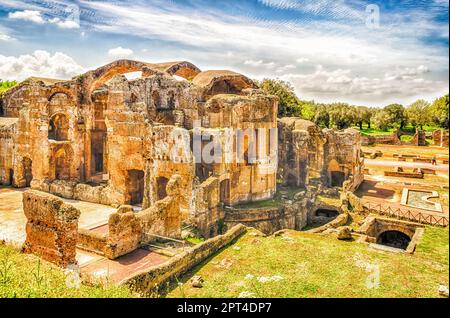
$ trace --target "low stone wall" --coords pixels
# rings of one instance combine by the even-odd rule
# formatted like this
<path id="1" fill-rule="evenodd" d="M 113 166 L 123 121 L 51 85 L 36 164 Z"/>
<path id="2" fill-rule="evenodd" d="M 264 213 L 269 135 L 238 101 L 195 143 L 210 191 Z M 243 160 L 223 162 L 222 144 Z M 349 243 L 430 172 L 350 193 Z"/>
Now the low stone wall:
<path id="1" fill-rule="evenodd" d="M 341 198 L 341 202 L 352 210 L 352 212 L 358 213 L 361 214 L 366 212 L 363 204 L 361 199 L 353 193 L 349 191 L 348 191 L 344 193 L 343 194 Z"/>
<path id="2" fill-rule="evenodd" d="M 362 136 L 361 140 L 361 144 L 364 146 L 370 145 L 373 144 L 394 144 L 394 138 L 393 134 L 387 134 L 385 135 L 374 135 Z"/>
<path id="3" fill-rule="evenodd" d="M 79 229 L 78 232 L 77 243 L 77 247 L 97 254 L 104 255 L 105 253 L 105 249 L 107 242 L 107 233 L 96 233 L 92 231 L 83 229 Z"/>
<path id="4" fill-rule="evenodd" d="M 397 177 L 414 178 L 423 178 L 423 173 L 421 172 L 410 172 L 392 171 L 384 171 L 384 175 L 387 176 Z"/>
<path id="5" fill-rule="evenodd" d="M 187 272 L 192 268 L 200 263 L 230 243 L 241 235 L 246 232 L 246 227 L 243 225 L 236 225 L 224 234 L 207 240 L 204 242 L 195 246 L 191 249 L 173 257 L 166 262 L 135 274 L 131 277 L 125 279 L 119 284 L 125 284 L 134 290 L 145 294 L 162 287 L 164 283 L 169 282 L 173 279 Z"/>
<path id="6" fill-rule="evenodd" d="M 133 251 L 141 245 L 158 239 L 158 236 L 168 237 L 177 239 L 181 238 L 181 213 L 180 206 L 182 198 L 181 179 L 180 175 L 173 175 L 167 185 L 167 197 L 158 201 L 151 207 L 135 214 L 131 206 L 127 205 L 120 206 L 117 211 L 109 216 L 108 225 L 108 233 L 103 235 L 90 231 L 80 231 L 80 240 L 79 245 L 86 249 L 95 251 L 105 255 L 108 259 L 114 259 Z"/>
<path id="7" fill-rule="evenodd" d="M 115 207 L 117 207 L 122 203 L 120 199 L 122 197 L 110 189 L 108 186 L 104 185 L 92 186 L 88 184 L 78 183 L 72 181 L 58 180 L 53 181 L 45 180 L 34 180 L 30 183 L 33 189 L 49 193 L 68 199 L 74 199 L 94 203 L 108 205 Z"/>
<path id="8" fill-rule="evenodd" d="M 256 208 L 247 209 L 225 208 L 225 223 L 229 228 L 240 223 L 245 225 L 248 227 L 252 227 L 268 235 L 273 233 L 282 229 L 295 229 L 296 225 L 296 216 L 294 211 L 287 209 L 283 206 L 278 207 Z"/>
<path id="9" fill-rule="evenodd" d="M 32 253 L 37 255 L 48 261 L 52 262 L 63 268 L 71 264 L 76 264 L 76 251 L 78 224 L 78 219 L 80 215 L 80 211 L 72 206 L 63 202 L 62 200 L 52 195 L 46 193 L 33 190 L 29 190 L 23 193 L 23 206 L 25 215 L 27 219 L 26 230 L 26 240 L 23 249 L 24 253 Z"/>

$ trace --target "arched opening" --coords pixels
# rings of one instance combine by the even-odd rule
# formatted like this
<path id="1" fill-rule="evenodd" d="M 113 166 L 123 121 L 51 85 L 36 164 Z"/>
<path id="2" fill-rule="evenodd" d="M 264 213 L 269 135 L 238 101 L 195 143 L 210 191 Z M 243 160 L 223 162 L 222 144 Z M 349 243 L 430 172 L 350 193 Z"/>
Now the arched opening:
<path id="1" fill-rule="evenodd" d="M 220 182 L 220 202 L 224 203 L 225 204 L 230 204 L 230 181 L 229 179 L 225 179 Z"/>
<path id="2" fill-rule="evenodd" d="M 30 187 L 31 183 L 32 179 L 33 181 L 32 168 L 32 160 L 29 158 L 25 157 L 24 159 L 23 157 L 22 163 L 24 176 L 25 182 L 26 180 L 25 185 L 26 187 Z"/>
<path id="3" fill-rule="evenodd" d="M 105 94 L 100 93 L 98 94 L 94 94 L 94 118 L 93 125 L 91 131 L 91 166 L 90 164 L 91 179 L 97 181 L 102 181 L 102 174 L 106 173 L 106 168 L 104 163 L 106 144 L 107 128 L 105 122 L 105 118 L 104 113 L 106 106 L 107 101 Z"/>
<path id="4" fill-rule="evenodd" d="M 64 141 L 68 140 L 68 136 L 69 124 L 67 117 L 63 114 L 56 114 L 51 117 L 51 118 L 49 122 L 48 135 L 48 139 L 59 141 Z"/>
<path id="5" fill-rule="evenodd" d="M 65 149 L 61 148 L 63 149 L 58 150 L 55 156 L 55 179 L 58 180 L 66 180 L 70 179 L 70 159 L 65 150 Z"/>
<path id="6" fill-rule="evenodd" d="M 170 91 L 168 94 L 167 104 L 167 108 L 171 110 L 175 109 L 175 95 L 173 91 Z"/>
<path id="7" fill-rule="evenodd" d="M 378 236 L 377 240 L 377 244 L 385 245 L 391 247 L 402 249 L 406 249 L 408 246 L 411 240 L 409 236 L 402 232 L 394 230 L 391 230 L 383 232 Z"/>
<path id="8" fill-rule="evenodd" d="M 157 185 L 157 201 L 164 199 L 166 196 L 167 198 L 167 193 L 166 189 L 169 179 L 165 177 L 158 177 L 156 181 Z"/>
<path id="9" fill-rule="evenodd" d="M 128 170 L 127 175 L 127 186 L 129 197 L 129 204 L 134 205 L 138 205 L 142 204 L 144 195 L 144 172 L 141 170 L 136 170 L 132 169 L 134 170 Z"/>
<path id="10" fill-rule="evenodd" d="M 161 100 L 159 92 L 156 90 L 155 89 L 152 93 L 152 101 L 154 106 L 157 110 L 162 108 L 161 105 Z"/>
<path id="11" fill-rule="evenodd" d="M 210 92 L 211 95 L 222 94 L 238 94 L 240 93 L 242 89 L 229 80 L 221 80 L 216 82 L 215 82 L 213 86 L 211 87 Z"/>
<path id="12" fill-rule="evenodd" d="M 295 186 L 293 187 L 297 186 L 297 179 L 295 175 L 291 173 L 289 173 L 287 178 L 286 183 L 289 186 Z"/>
<path id="13" fill-rule="evenodd" d="M 320 217 L 332 218 L 336 218 L 339 214 L 339 212 L 338 211 L 333 209 L 320 208 L 315 211 L 315 216 Z"/>
<path id="14" fill-rule="evenodd" d="M 343 185 L 343 183 L 345 180 L 345 173 L 341 171 L 341 167 L 337 161 L 333 159 L 334 160 L 331 160 L 328 166 L 329 179 L 329 183 L 331 187 L 337 186 L 339 187 Z"/>

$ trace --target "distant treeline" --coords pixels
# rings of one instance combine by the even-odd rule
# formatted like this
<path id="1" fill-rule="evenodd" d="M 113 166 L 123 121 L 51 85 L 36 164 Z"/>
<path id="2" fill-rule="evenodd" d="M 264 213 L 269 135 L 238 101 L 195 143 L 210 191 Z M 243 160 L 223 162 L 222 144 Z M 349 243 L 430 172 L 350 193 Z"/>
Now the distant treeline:
<path id="1" fill-rule="evenodd" d="M 261 89 L 280 98 L 279 109 L 279 117 L 294 116 L 310 120 L 323 127 L 342 129 L 358 125 L 361 130 L 364 124 L 369 128 L 374 128 L 385 131 L 391 128 L 403 129 L 407 126 L 418 127 L 421 129 L 426 125 L 449 129 L 449 94 L 445 95 L 435 100 L 431 103 L 422 99 L 416 101 L 406 107 L 400 104 L 391 104 L 381 108 L 351 105 L 344 103 L 335 103 L 327 104 L 301 100 L 295 95 L 293 86 L 289 83 L 278 79 L 264 79 L 261 81 L 257 81 Z"/>

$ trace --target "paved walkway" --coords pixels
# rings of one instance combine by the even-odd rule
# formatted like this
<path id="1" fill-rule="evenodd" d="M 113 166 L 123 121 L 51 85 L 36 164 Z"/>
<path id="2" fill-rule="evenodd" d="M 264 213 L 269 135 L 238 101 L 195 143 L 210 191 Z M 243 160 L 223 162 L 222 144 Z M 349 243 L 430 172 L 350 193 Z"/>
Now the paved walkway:
<path id="1" fill-rule="evenodd" d="M 364 159 L 364 162 L 365 166 L 370 166 L 389 167 L 393 168 L 397 167 L 412 168 L 426 168 L 431 169 L 442 172 L 449 172 L 449 165 L 445 164 L 441 164 L 433 165 L 429 163 L 409 162 L 389 160 L 366 159 Z"/>
<path id="2" fill-rule="evenodd" d="M 114 260 L 111 260 L 101 256 L 77 249 L 77 259 L 79 264 L 82 277 L 84 281 L 102 283 L 108 282 L 106 283 L 118 284 L 139 272 L 147 270 L 156 265 L 163 263 L 169 259 L 170 257 L 151 251 L 141 248 L 129 253 Z"/>
<path id="3" fill-rule="evenodd" d="M 0 240 L 4 240 L 15 245 L 20 245 L 24 243 L 26 237 L 25 228 L 27 221 L 23 211 L 22 198 L 22 194 L 26 189 L 21 189 L 6 187 L 0 187 Z M 91 229 L 107 223 L 110 214 L 111 214 L 117 210 L 109 206 L 81 201 L 75 200 L 71 200 L 60 198 L 65 202 L 69 203 L 80 210 L 79 228 Z"/>

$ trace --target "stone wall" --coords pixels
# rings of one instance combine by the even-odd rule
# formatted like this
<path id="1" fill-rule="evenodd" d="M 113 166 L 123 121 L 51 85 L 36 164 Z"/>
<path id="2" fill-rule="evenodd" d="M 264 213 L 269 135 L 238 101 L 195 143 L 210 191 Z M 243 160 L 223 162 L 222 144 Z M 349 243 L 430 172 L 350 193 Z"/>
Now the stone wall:
<path id="1" fill-rule="evenodd" d="M 78 219 L 80 215 L 80 211 L 72 206 L 63 202 L 62 200 L 52 195 L 33 190 L 29 190 L 23 193 L 23 206 L 25 215 L 27 219 L 26 230 L 26 240 L 24 246 L 24 252 L 36 254 L 46 260 L 63 267 L 76 263 L 76 247 L 77 241 Z"/>
<path id="2" fill-rule="evenodd" d="M 348 129 L 344 131 L 336 131 L 328 129 L 322 130 L 312 122 L 293 117 L 285 117 L 278 120 L 278 129 L 279 161 L 278 178 L 282 180 L 284 185 L 300 187 L 305 187 L 312 183 L 318 183 L 328 187 L 335 186 L 342 186 L 344 181 L 353 176 L 356 184 L 362 180 L 364 167 L 364 160 L 361 156 L 361 138 L 359 132 L 353 129 Z"/>
<path id="3" fill-rule="evenodd" d="M 113 259 L 133 251 L 138 248 L 141 244 L 151 242 L 157 240 L 161 237 L 167 237 L 181 240 L 182 210 L 181 212 L 182 194 L 181 176 L 175 174 L 170 180 L 167 186 L 167 197 L 157 201 L 152 207 L 134 213 L 132 206 L 126 205 L 120 206 L 117 211 L 109 216 L 107 234 L 99 234 L 92 231 L 88 231 L 84 230 L 80 231 L 80 238 L 79 242 L 80 247 L 103 254 L 108 258 Z"/>
<path id="4" fill-rule="evenodd" d="M 192 136 L 198 125 L 214 134 L 216 143 L 222 143 L 224 157 L 232 157 L 239 146 L 249 147 L 254 143 L 259 150 L 270 141 L 269 130 L 277 128 L 278 99 L 259 90 L 251 80 L 243 75 L 228 71 L 210 71 L 202 72 L 188 61 L 156 64 L 120 59 L 67 81 L 33 77 L 22 82 L 2 96 L 3 116 L 16 116 L 16 124 L 6 138 L 2 128 L 0 144 L 0 183 L 12 183 L 17 187 L 29 187 L 67 198 L 115 206 L 126 205 L 140 206 L 145 210 L 167 197 L 167 183 L 173 174 L 181 175 L 181 221 L 200 225 L 201 231 L 209 236 L 217 234 L 217 224 L 223 217 L 222 206 L 272 198 L 276 190 L 277 145 L 258 155 L 255 162 L 239 162 L 234 159 L 211 163 L 195 161 Z M 250 130 L 254 133 L 248 143 L 226 136 L 226 128 Z M 142 71 L 142 77 L 127 81 L 124 73 Z M 209 177 L 215 178 L 214 186 L 203 184 Z M 218 196 L 207 198 L 202 187 Z M 189 80 L 180 80 L 172 75 L 184 77 Z"/>
<path id="5" fill-rule="evenodd" d="M 229 228 L 241 223 L 248 227 L 252 227 L 268 235 L 273 233 L 282 229 L 296 229 L 296 211 L 293 209 L 287 209 L 283 206 L 278 207 L 268 208 L 257 208 L 241 209 L 229 208 L 225 209 L 225 223 Z"/>
<path id="6" fill-rule="evenodd" d="M 166 282 L 172 281 L 188 271 L 236 239 L 246 231 L 246 227 L 242 225 L 236 225 L 224 234 L 207 240 L 199 244 L 184 252 L 173 257 L 166 262 L 141 272 L 134 274 L 130 277 L 123 280 L 120 284 L 125 284 L 134 290 L 146 294 L 163 287 Z"/>
<path id="7" fill-rule="evenodd" d="M 434 144 L 434 145 L 442 147 L 449 147 L 449 132 L 447 131 L 441 130 L 437 130 L 433 132 L 432 136 Z"/>
<path id="8" fill-rule="evenodd" d="M 18 118 L 0 118 L 0 184 L 7 185 L 13 185 L 14 169 L 14 150 L 15 138 L 17 130 L 17 126 Z"/>

